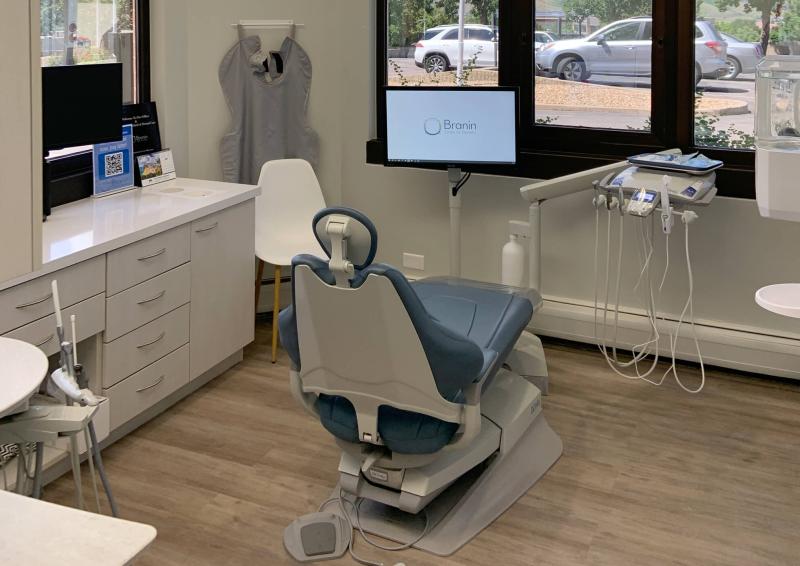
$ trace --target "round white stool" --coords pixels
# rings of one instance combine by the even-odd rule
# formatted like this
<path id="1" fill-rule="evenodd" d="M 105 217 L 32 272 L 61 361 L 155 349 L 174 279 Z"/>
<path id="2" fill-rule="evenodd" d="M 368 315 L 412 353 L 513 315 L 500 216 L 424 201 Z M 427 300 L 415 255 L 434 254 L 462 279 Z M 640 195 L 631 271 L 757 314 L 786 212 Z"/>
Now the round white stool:
<path id="1" fill-rule="evenodd" d="M 758 290 L 755 295 L 755 299 L 758 305 L 767 310 L 774 313 L 794 318 L 800 318 L 800 284 L 793 284 L 779 284 L 767 286 Z"/>
<path id="2" fill-rule="evenodd" d="M 46 376 L 48 365 L 47 357 L 40 349 L 30 344 L 18 340 L 0 337 L 0 370 L 3 375 L 0 387 L 0 418 L 19 412 L 27 411 L 29 398 L 36 392 L 39 386 Z"/>

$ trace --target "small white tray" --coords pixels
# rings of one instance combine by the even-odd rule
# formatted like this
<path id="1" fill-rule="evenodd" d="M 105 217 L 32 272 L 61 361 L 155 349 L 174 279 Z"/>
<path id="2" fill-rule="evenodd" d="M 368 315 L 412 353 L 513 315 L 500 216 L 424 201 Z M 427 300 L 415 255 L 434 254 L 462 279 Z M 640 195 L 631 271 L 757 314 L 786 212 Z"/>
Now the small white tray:
<path id="1" fill-rule="evenodd" d="M 791 283 L 793 284 L 779 284 L 767 286 L 758 290 L 755 295 L 755 299 L 758 305 L 767 310 L 785 316 L 796 318 L 800 318 L 800 284 Z"/>

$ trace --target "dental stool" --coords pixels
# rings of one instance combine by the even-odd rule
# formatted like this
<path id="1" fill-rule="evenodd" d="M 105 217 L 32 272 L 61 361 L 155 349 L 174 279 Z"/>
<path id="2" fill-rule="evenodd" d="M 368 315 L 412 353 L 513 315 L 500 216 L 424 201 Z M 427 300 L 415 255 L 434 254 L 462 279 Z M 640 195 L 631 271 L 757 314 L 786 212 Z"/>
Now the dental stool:
<path id="1" fill-rule="evenodd" d="M 334 436 L 342 451 L 339 483 L 331 499 L 339 502 L 338 528 L 343 522 L 390 540 L 441 555 L 451 555 L 479 533 L 536 483 L 561 455 L 563 445 L 542 414 L 540 389 L 547 386 L 547 372 L 540 340 L 524 330 L 542 299 L 534 292 L 451 278 L 427 279 L 412 283 L 391 266 L 374 263 L 378 238 L 374 224 L 360 212 L 345 208 L 325 208 L 314 217 L 312 229 L 328 258 L 302 255 L 293 258 L 293 305 L 280 313 L 280 336 L 292 362 L 290 381 L 292 394 Z M 286 548 L 296 558 L 309 561 L 335 557 L 315 550 L 342 548 L 342 539 L 334 545 L 332 531 L 301 518 L 286 531 Z M 330 534 L 328 544 L 313 540 L 315 532 Z"/>

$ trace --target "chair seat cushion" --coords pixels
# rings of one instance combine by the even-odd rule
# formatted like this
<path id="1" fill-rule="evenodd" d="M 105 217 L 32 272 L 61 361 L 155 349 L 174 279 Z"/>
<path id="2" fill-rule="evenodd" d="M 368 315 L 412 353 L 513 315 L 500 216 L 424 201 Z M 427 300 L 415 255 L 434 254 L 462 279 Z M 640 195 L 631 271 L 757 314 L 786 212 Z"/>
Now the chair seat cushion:
<path id="1" fill-rule="evenodd" d="M 412 287 L 429 313 L 443 325 L 452 330 L 469 338 L 482 348 L 496 352 L 499 360 L 504 360 L 509 354 L 533 315 L 533 306 L 528 299 L 512 294 L 482 288 L 472 285 L 459 285 L 455 279 L 450 282 L 421 280 L 412 283 Z"/>
<path id="2" fill-rule="evenodd" d="M 394 452 L 408 454 L 428 454 L 437 452 L 448 444 L 458 429 L 458 424 L 446 422 L 432 417 L 387 406 L 379 408 L 378 431 L 386 447 Z M 355 443 L 359 442 L 357 420 L 355 410 L 350 401 L 343 397 L 321 394 L 318 399 L 316 405 L 323 426 L 336 437 L 346 441 Z"/>

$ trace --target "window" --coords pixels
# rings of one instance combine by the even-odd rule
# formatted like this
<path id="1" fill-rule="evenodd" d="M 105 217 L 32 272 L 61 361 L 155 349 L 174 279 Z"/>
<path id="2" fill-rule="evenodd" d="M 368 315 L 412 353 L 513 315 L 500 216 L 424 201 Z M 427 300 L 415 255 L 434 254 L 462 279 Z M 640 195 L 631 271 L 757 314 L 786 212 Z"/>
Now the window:
<path id="1" fill-rule="evenodd" d="M 597 41 L 603 40 L 608 42 L 617 41 L 634 41 L 639 39 L 639 33 L 641 26 L 640 22 L 633 22 L 609 28 L 608 31 L 599 31 L 593 38 Z"/>
<path id="2" fill-rule="evenodd" d="M 499 82 L 499 46 L 497 30 L 499 11 L 499 0 L 475 0 L 468 2 L 465 18 L 463 61 L 459 64 L 458 0 L 383 0 L 385 9 L 380 43 L 385 44 L 386 50 L 381 56 L 381 86 L 450 86 L 460 83 L 475 86 L 497 86 Z"/>
<path id="3" fill-rule="evenodd" d="M 695 55 L 698 67 L 694 107 L 694 143 L 704 150 L 751 150 L 755 143 L 755 68 L 765 55 L 800 55 L 800 1 L 744 3 L 726 0 L 715 4 L 703 3 L 698 7 L 698 19 L 695 37 Z"/>
<path id="4" fill-rule="evenodd" d="M 139 60 L 140 37 L 137 33 L 140 17 L 140 11 L 135 0 L 41 0 L 41 44 L 42 66 L 52 66 L 118 62 L 123 64 L 124 103 L 141 101 L 138 64 Z"/>
<path id="5" fill-rule="evenodd" d="M 149 0 L 40 0 L 40 29 L 41 63 L 42 67 L 117 62 L 123 66 L 123 100 L 126 104 L 150 101 L 149 50 Z M 50 152 L 47 161 L 46 184 L 49 188 L 51 204 L 55 206 L 91 195 L 92 187 L 91 145 Z M 75 88 L 80 89 L 81 85 L 76 83 Z"/>
<path id="6" fill-rule="evenodd" d="M 465 16 L 472 29 L 494 29 L 500 41 L 469 41 L 484 46 L 488 53 L 465 52 L 464 76 L 457 78 L 457 41 L 443 39 L 445 33 L 457 40 L 458 0 L 383 0 L 378 3 L 378 65 L 379 137 L 367 146 L 370 162 L 383 162 L 382 90 L 388 84 L 407 86 L 456 83 L 480 86 L 496 84 L 520 89 L 521 157 L 516 168 L 484 170 L 491 173 L 547 178 L 614 162 L 636 153 L 678 147 L 686 152 L 700 151 L 727 164 L 717 175 L 721 195 L 754 197 L 754 154 L 755 68 L 765 54 L 800 54 L 800 0 L 759 3 L 743 0 L 466 0 Z M 414 31 L 413 37 L 427 37 L 425 30 L 439 25 L 442 34 L 407 44 L 403 53 L 391 42 L 401 14 Z"/>
<path id="7" fill-rule="evenodd" d="M 556 20 L 561 34 L 572 38 L 551 43 L 536 50 L 534 58 L 535 73 L 534 102 L 535 120 L 538 124 L 587 128 L 599 128 L 646 131 L 650 129 L 651 83 L 652 21 L 643 17 L 651 12 L 650 2 L 640 2 L 629 10 L 598 10 L 597 5 L 590 3 L 582 10 L 577 2 L 565 13 L 544 9 L 553 5 L 549 0 L 536 0 L 534 4 L 534 29 Z M 642 31 L 647 26 L 646 36 Z"/>
<path id="8" fill-rule="evenodd" d="M 490 29 L 482 28 L 468 28 L 467 33 L 467 38 L 471 40 L 486 41 L 494 41 L 494 33 Z"/>
<path id="9" fill-rule="evenodd" d="M 446 33 L 441 39 L 446 40 L 457 40 L 459 35 L 459 30 L 457 29 L 452 29 Z"/>

